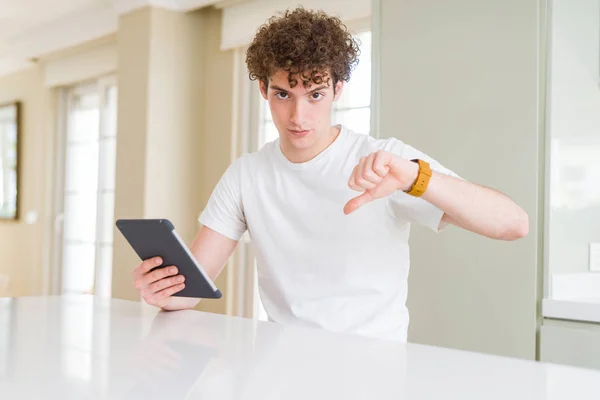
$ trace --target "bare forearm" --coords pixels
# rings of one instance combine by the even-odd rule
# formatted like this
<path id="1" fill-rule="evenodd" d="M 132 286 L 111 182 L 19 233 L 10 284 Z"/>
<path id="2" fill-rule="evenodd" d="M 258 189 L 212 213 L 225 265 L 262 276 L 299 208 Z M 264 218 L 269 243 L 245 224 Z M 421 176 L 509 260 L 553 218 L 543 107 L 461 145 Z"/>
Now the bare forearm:
<path id="1" fill-rule="evenodd" d="M 480 186 L 449 176 L 433 172 L 426 187 L 427 178 L 418 179 L 422 165 L 382 150 L 380 150 L 360 159 L 348 180 L 348 187 L 362 193 L 345 204 L 344 213 L 350 214 L 366 203 L 389 195 L 399 190 L 413 194 L 423 193 L 422 199 L 432 204 L 444 212 L 440 227 L 448 222 L 481 235 L 496 239 L 512 240 L 525 236 L 528 232 L 528 218 L 524 210 L 508 197 L 494 190 Z"/>
<path id="2" fill-rule="evenodd" d="M 210 279 L 214 282 L 217 278 L 235 249 L 237 242 L 222 235 L 202 225 L 190 248 L 191 252 L 202 267 Z M 194 308 L 199 303 L 200 299 L 192 298 L 172 297 L 166 306 L 161 309 L 170 311 Z"/>
<path id="3" fill-rule="evenodd" d="M 444 221 L 452 223 L 468 230 L 487 237 L 504 240 L 514 240 L 527 235 L 529 226 L 528 216 L 525 211 L 507 196 L 497 191 L 449 176 L 434 172 L 428 187 L 422 198 L 444 211 L 447 216 Z"/>

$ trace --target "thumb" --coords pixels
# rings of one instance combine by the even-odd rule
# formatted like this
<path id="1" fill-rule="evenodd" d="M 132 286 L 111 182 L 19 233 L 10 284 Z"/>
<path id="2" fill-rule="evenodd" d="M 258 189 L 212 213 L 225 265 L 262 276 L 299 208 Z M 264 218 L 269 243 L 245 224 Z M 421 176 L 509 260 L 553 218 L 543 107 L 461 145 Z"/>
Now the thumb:
<path id="1" fill-rule="evenodd" d="M 344 213 L 347 215 L 353 212 L 363 205 L 373 200 L 374 199 L 372 195 L 367 191 L 365 191 L 365 192 L 347 202 L 344 208 Z"/>

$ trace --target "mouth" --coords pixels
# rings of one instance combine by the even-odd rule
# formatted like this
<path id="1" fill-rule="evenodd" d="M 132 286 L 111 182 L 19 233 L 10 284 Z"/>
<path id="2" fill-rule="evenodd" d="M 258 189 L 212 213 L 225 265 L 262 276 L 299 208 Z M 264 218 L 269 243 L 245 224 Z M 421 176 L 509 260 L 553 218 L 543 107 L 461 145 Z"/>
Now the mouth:
<path id="1" fill-rule="evenodd" d="M 299 138 L 307 136 L 311 131 L 309 130 L 298 130 L 288 129 L 288 132 L 292 135 Z"/>

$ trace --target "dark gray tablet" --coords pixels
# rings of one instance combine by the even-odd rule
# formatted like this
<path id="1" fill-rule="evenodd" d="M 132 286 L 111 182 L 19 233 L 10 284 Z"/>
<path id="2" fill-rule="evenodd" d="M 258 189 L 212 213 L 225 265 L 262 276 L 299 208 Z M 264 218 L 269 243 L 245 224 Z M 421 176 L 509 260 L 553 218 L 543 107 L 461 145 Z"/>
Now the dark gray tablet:
<path id="1" fill-rule="evenodd" d="M 176 266 L 180 274 L 185 277 L 185 288 L 173 295 L 181 297 L 208 298 L 217 299 L 223 296 L 199 264 L 185 243 L 176 232 L 172 223 L 166 219 L 120 219 L 115 222 L 117 227 L 140 258 L 144 260 L 158 256 L 162 258 L 163 263 L 155 268 L 160 268 L 168 266 Z"/>

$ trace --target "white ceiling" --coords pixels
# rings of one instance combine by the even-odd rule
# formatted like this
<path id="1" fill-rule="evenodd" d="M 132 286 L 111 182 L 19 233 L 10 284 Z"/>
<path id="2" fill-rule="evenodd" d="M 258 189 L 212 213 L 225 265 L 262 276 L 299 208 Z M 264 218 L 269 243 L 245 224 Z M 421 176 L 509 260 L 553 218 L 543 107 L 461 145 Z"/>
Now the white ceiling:
<path id="1" fill-rule="evenodd" d="M 115 29 L 117 17 L 113 0 L 0 0 L 0 76 L 14 72 L 32 65 L 30 60 L 46 53 L 95 38 L 82 30 L 81 25 L 88 25 L 97 31 L 92 35 L 106 34 Z M 105 27 L 98 30 L 98 23 L 94 23 L 90 18 L 97 19 L 102 18 L 100 25 Z M 109 12 L 115 21 L 111 24 L 107 17 Z M 97 12 L 101 9 L 107 10 L 104 12 Z"/>
<path id="2" fill-rule="evenodd" d="M 104 4 L 109 5 L 113 3 L 112 0 L 0 0 L 0 38 L 6 40 L 7 38 L 54 20 Z"/>
<path id="3" fill-rule="evenodd" d="M 180 11 L 186 11 L 220 3 L 237 2 L 230 0 L 0 0 L 0 77 L 31 65 L 29 60 L 115 32 L 118 25 L 118 15 L 148 5 Z"/>

